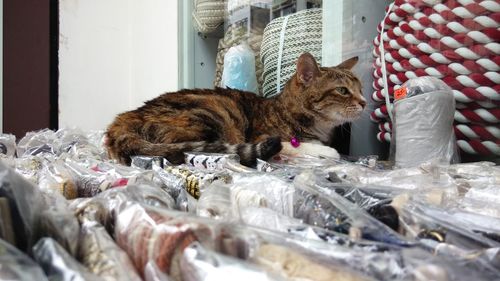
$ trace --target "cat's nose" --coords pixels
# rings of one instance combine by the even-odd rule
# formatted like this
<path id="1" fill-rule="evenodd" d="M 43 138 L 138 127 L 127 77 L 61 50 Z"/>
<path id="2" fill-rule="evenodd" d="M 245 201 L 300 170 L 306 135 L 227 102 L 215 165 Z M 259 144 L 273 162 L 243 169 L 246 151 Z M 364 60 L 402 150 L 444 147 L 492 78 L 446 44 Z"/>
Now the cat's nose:
<path id="1" fill-rule="evenodd" d="M 367 104 L 366 100 L 362 99 L 363 100 L 359 100 L 359 103 L 363 109 L 365 108 Z"/>

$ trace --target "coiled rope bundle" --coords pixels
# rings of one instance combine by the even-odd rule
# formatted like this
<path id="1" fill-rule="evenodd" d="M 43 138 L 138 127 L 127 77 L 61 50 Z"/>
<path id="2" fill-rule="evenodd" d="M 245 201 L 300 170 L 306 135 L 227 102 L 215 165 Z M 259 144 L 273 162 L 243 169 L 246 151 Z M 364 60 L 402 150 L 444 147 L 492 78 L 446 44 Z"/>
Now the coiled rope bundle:
<path id="1" fill-rule="evenodd" d="M 321 65 L 322 43 L 322 9 L 308 9 L 286 16 L 277 18 L 271 21 L 265 28 L 261 47 L 260 57 L 264 67 L 263 78 L 263 97 L 271 97 L 280 93 L 286 83 L 292 76 L 295 72 L 297 59 L 302 53 L 307 52 L 311 53 Z"/>
<path id="2" fill-rule="evenodd" d="M 370 114 L 372 121 L 378 122 L 380 131 L 376 137 L 381 141 L 390 141 L 392 127 L 390 121 L 390 113 L 394 91 L 409 79 L 424 76 L 430 76 L 440 78 L 453 89 L 455 99 L 457 103 L 454 119 L 458 147 L 464 152 L 472 154 L 491 155 L 500 155 L 500 130 L 498 126 L 500 116 L 500 2 L 492 0 L 396 0 L 387 10 L 387 15 L 378 28 L 379 34 L 374 41 L 374 54 L 376 58 L 374 65 L 374 78 L 372 99 L 377 102 L 384 102 Z"/>

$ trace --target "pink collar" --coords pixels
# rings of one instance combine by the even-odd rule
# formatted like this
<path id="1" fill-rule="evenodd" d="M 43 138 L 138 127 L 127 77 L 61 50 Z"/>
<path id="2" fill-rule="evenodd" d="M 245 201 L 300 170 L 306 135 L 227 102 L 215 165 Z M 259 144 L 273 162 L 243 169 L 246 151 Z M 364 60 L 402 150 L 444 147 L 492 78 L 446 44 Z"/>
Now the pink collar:
<path id="1" fill-rule="evenodd" d="M 298 138 L 296 137 L 292 137 L 290 141 L 290 144 L 295 148 L 299 147 L 300 146 L 300 142 Z"/>

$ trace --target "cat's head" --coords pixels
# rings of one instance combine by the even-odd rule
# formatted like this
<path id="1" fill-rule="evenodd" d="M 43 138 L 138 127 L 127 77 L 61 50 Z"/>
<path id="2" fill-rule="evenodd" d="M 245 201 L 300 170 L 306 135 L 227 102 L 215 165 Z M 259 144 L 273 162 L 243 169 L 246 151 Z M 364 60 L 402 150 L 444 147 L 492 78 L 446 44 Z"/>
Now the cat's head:
<path id="1" fill-rule="evenodd" d="M 328 123 L 323 126 L 334 126 L 357 119 L 360 116 L 367 104 L 366 100 L 362 94 L 362 87 L 360 81 L 351 70 L 358 61 L 358 57 L 353 57 L 334 67 L 319 67 L 316 61 L 312 55 L 308 53 L 304 53 L 298 58 L 296 73 L 291 82 L 295 93 L 295 98 L 299 100 L 305 109 L 312 112 L 319 117 L 316 122 L 320 122 Z"/>

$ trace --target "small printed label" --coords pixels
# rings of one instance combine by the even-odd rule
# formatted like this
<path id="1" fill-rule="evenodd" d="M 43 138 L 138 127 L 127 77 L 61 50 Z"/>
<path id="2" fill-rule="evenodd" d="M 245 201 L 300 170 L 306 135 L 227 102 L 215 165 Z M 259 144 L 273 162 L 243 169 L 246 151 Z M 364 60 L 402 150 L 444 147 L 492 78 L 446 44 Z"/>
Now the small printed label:
<path id="1" fill-rule="evenodd" d="M 407 89 L 406 87 L 402 87 L 394 91 L 394 96 L 396 100 L 398 100 L 406 97 L 407 93 Z"/>

